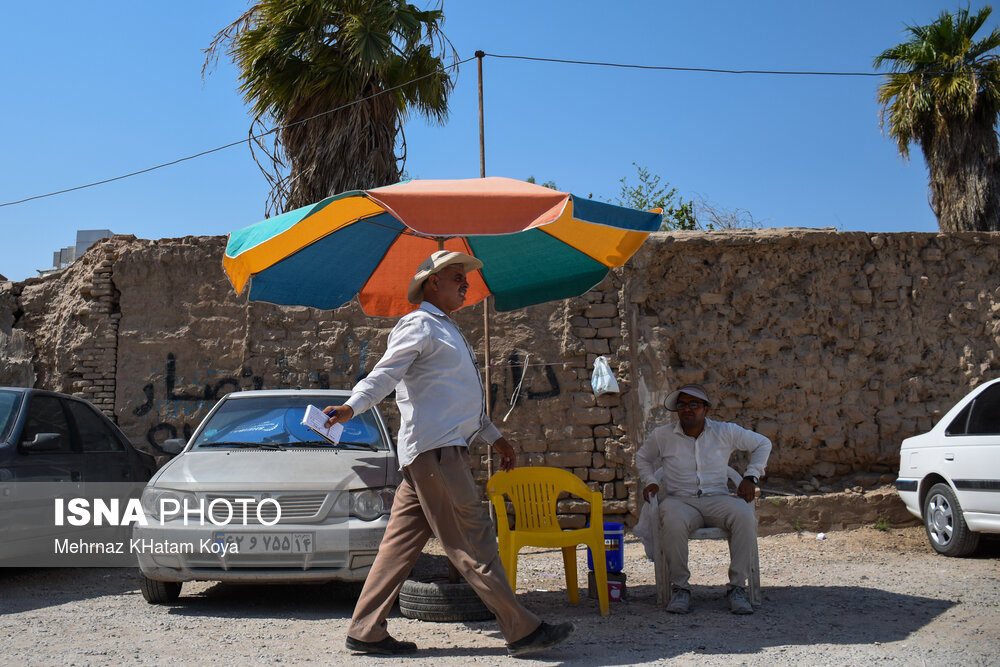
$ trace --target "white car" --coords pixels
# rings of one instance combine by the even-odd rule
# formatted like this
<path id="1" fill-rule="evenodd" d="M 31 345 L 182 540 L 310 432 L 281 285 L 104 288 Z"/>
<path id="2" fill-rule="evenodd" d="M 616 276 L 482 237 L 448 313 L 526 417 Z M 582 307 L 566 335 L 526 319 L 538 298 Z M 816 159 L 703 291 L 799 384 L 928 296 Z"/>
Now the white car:
<path id="1" fill-rule="evenodd" d="M 901 445 L 899 478 L 895 481 L 897 490 L 910 513 L 923 519 L 931 546 L 939 553 L 949 556 L 961 556 L 971 554 L 978 545 L 980 533 L 1000 533 L 1000 377 L 979 386 L 958 402 L 929 432 L 905 439 Z"/>
<path id="2" fill-rule="evenodd" d="M 346 390 L 274 390 L 237 392 L 225 395 L 204 419 L 181 452 L 156 473 L 143 492 L 141 504 L 145 520 L 134 524 L 131 544 L 142 574 L 141 592 L 149 603 L 174 602 L 181 593 L 182 582 L 196 580 L 254 583 L 340 581 L 364 581 L 383 537 L 400 474 L 394 446 L 377 407 L 347 422 L 337 445 L 301 424 L 307 406 L 323 407 L 342 404 L 350 395 Z M 167 441 L 174 449 L 181 449 L 184 441 Z"/>

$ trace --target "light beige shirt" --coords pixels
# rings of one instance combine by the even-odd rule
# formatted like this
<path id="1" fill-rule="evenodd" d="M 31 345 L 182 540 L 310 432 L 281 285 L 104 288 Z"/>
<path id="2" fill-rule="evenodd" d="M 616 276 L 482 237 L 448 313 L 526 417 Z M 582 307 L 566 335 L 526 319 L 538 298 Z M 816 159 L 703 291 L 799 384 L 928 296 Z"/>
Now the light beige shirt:
<path id="1" fill-rule="evenodd" d="M 448 446 L 468 446 L 477 436 L 490 445 L 502 436 L 485 414 L 485 394 L 475 353 L 451 318 L 434 305 L 424 302 L 418 309 L 401 318 L 390 334 L 386 352 L 369 374 L 352 389 L 352 396 L 345 402 L 359 415 L 395 390 L 401 419 L 397 448 L 401 468 L 407 466 L 422 452 Z"/>
<path id="2" fill-rule="evenodd" d="M 772 445 L 768 438 L 734 424 L 706 419 L 704 430 L 696 439 L 684 434 L 679 421 L 660 426 L 650 433 L 637 453 L 636 464 L 642 486 L 640 490 L 653 483 L 665 487 L 666 494 L 690 496 L 728 494 L 727 473 L 730 456 L 737 450 L 750 452 L 750 461 L 744 475 L 763 476 Z M 662 467 L 664 484 L 660 485 L 656 478 L 656 471 Z"/>

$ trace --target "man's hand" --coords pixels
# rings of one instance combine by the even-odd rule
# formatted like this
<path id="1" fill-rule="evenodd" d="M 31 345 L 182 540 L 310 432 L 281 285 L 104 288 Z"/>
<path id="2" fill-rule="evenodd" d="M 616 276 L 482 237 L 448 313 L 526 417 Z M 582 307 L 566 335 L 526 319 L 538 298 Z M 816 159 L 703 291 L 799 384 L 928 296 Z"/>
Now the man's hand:
<path id="1" fill-rule="evenodd" d="M 322 411 L 329 416 L 324 426 L 328 428 L 337 423 L 344 423 L 348 421 L 354 416 L 354 412 L 351 407 L 344 405 L 338 406 L 327 406 Z"/>
<path id="2" fill-rule="evenodd" d="M 748 503 L 753 502 L 755 495 L 756 485 L 751 480 L 744 478 L 739 485 L 737 489 L 737 495 Z"/>
<path id="3" fill-rule="evenodd" d="M 643 497 L 646 502 L 650 502 L 650 498 L 654 496 L 658 493 L 659 489 L 658 485 L 654 483 L 649 485 L 644 488 L 642 493 Z"/>
<path id="4" fill-rule="evenodd" d="M 502 437 L 493 443 L 492 448 L 498 453 L 500 458 L 499 463 L 501 470 L 506 471 L 512 470 L 516 464 L 516 453 L 510 444 Z"/>

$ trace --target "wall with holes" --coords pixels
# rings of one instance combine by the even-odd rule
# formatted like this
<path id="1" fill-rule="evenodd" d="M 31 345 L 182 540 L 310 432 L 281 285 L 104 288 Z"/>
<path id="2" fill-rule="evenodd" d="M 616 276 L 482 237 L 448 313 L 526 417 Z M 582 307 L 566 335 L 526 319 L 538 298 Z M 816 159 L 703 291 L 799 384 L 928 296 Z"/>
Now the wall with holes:
<path id="1" fill-rule="evenodd" d="M 610 517 L 634 515 L 637 495 L 633 465 L 635 449 L 652 427 L 671 417 L 661 406 L 667 392 L 687 381 L 703 382 L 719 399 L 713 415 L 761 431 L 776 443 L 767 472 L 772 480 L 827 480 L 858 471 L 894 472 L 900 439 L 929 428 L 951 403 L 979 382 L 1000 375 L 1000 234 L 874 234 L 785 229 L 706 233 L 688 232 L 654 234 L 629 263 L 582 297 L 491 316 L 490 390 L 493 419 L 521 454 L 521 463 L 569 468 L 602 494 Z M 218 397 L 237 389 L 297 387 L 350 388 L 379 359 L 394 320 L 366 317 L 355 304 L 329 312 L 252 303 L 234 294 L 220 267 L 225 238 L 197 237 L 152 241 L 119 236 L 99 243 L 60 274 L 0 286 L 0 384 L 30 384 L 86 397 L 111 416 L 139 447 L 156 454 L 165 438 L 188 436 Z M 589 379 L 596 356 L 607 355 L 622 393 L 594 398 Z M 456 317 L 473 346 L 483 353 L 483 307 L 460 310 Z M 582 525 L 584 504 L 568 498 L 561 502 L 567 525 Z M 486 448 L 477 444 L 476 477 L 487 479 Z M 397 417 L 391 399 L 382 404 L 393 426 Z"/>

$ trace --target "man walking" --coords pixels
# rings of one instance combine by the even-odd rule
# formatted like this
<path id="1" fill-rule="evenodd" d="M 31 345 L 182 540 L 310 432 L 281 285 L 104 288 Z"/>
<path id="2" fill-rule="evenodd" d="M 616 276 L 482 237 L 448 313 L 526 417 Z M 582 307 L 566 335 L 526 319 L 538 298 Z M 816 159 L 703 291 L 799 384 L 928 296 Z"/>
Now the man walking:
<path id="1" fill-rule="evenodd" d="M 416 651 L 415 643 L 395 640 L 387 631 L 386 617 L 429 536 L 437 536 L 451 562 L 497 618 L 511 655 L 517 656 L 555 646 L 569 637 L 576 627 L 571 623 L 552 625 L 542 622 L 516 600 L 500 561 L 494 529 L 471 476 L 468 447 L 477 436 L 492 446 L 500 458 L 500 468 L 508 471 L 516 465 L 516 453 L 485 414 L 485 394 L 474 353 L 449 315 L 463 305 L 468 285 L 466 273 L 482 268 L 482 262 L 466 254 L 439 250 L 421 264 L 408 287 L 408 300 L 421 306 L 399 320 L 389 337 L 387 350 L 370 374 L 355 386 L 345 405 L 325 407 L 329 425 L 345 422 L 368 409 L 395 390 L 401 421 L 397 444 L 403 480 L 397 490 L 386 532 L 357 604 L 347 635 L 346 648 L 359 653 L 396 654 Z"/>

